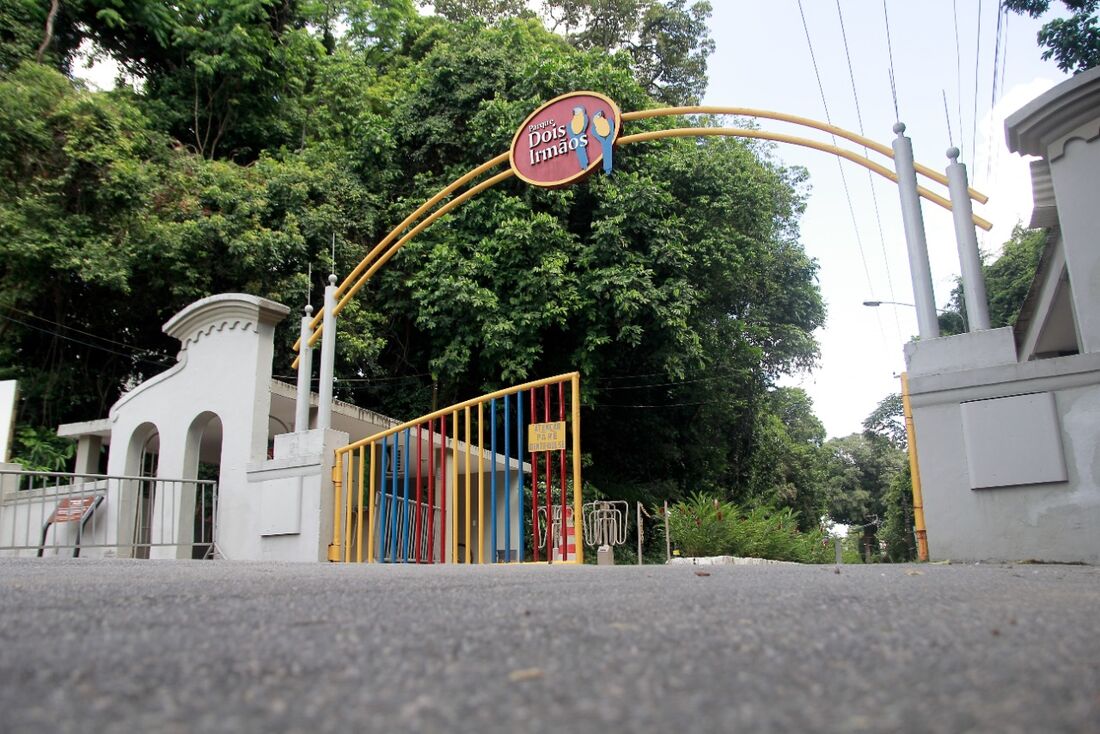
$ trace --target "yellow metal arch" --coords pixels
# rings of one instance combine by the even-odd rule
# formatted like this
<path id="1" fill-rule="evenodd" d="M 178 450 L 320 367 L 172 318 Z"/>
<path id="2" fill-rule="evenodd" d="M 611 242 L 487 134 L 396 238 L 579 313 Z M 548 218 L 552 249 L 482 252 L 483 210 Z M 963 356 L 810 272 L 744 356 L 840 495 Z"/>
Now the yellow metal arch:
<path id="1" fill-rule="evenodd" d="M 505 152 L 478 166 L 446 186 L 414 211 L 392 230 L 366 255 L 337 287 L 336 294 L 339 299 L 333 311 L 334 315 L 339 314 L 370 278 L 408 242 L 436 221 L 481 192 L 515 175 L 511 168 L 492 177 L 471 188 L 432 213 L 402 237 L 393 242 L 403 230 L 456 190 L 479 176 L 508 161 L 509 153 Z M 791 144 L 827 152 L 858 164 L 896 183 L 897 175 L 889 169 L 861 155 L 837 146 L 787 134 L 738 128 L 716 127 L 692 127 L 661 130 L 622 136 L 616 142 L 617 146 L 666 138 L 722 136 L 761 139 Z M 771 119 L 817 129 L 848 140 L 894 160 L 892 148 L 864 136 L 825 122 L 779 112 L 752 108 L 713 106 L 686 106 L 654 109 L 623 113 L 621 118 L 624 122 L 666 116 L 705 115 L 733 115 Z M 322 324 L 324 311 L 322 307 L 309 323 L 312 333 L 307 343 L 311 348 L 319 341 L 323 332 Z M 920 196 L 950 211 L 953 207 L 949 200 L 919 185 Z M 913 163 L 916 172 L 946 186 L 947 177 L 919 163 Z M 973 214 L 974 224 L 986 231 L 991 230 L 992 222 Z M 970 187 L 968 193 L 972 199 L 984 204 L 989 197 Z M 301 351 L 300 339 L 293 344 L 293 351 Z M 296 369 L 299 361 L 296 356 L 292 366 Z"/>
<path id="2" fill-rule="evenodd" d="M 885 167 L 865 157 L 842 148 L 805 138 L 780 133 L 736 128 L 678 128 L 624 136 L 616 142 L 621 145 L 658 139 L 678 137 L 691 137 L 724 136 L 762 139 L 791 144 L 823 151 L 854 162 L 896 183 L 897 175 Z M 923 187 L 917 186 L 920 196 L 950 211 L 952 206 L 949 200 Z M 974 214 L 973 220 L 976 225 L 987 231 L 992 228 L 992 223 Z"/>
<path id="3" fill-rule="evenodd" d="M 892 148 L 867 137 L 834 125 L 809 118 L 774 111 L 751 108 L 716 106 L 686 106 L 637 111 L 623 114 L 622 119 L 626 121 L 665 116 L 681 116 L 697 114 L 714 115 L 734 115 L 769 119 L 791 123 L 824 131 L 851 141 L 893 159 L 894 155 Z M 949 185 L 946 176 L 915 161 L 914 166 L 917 172 L 945 186 Z M 972 188 L 967 188 L 971 198 L 982 204 L 988 203 L 988 196 Z"/>

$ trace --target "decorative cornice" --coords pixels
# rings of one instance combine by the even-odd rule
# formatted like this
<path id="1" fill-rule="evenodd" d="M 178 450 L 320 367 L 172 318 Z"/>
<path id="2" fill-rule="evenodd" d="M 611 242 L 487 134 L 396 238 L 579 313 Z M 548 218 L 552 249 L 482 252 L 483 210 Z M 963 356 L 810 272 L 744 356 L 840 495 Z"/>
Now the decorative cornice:
<path id="1" fill-rule="evenodd" d="M 260 324 L 276 324 L 285 318 L 290 309 L 279 303 L 252 295 L 231 293 L 214 295 L 200 300 L 186 307 L 164 324 L 163 331 L 181 342 L 181 351 L 187 349 L 188 345 L 216 331 L 235 330 L 257 332 Z"/>
<path id="2" fill-rule="evenodd" d="M 1047 157 L 1049 146 L 1100 117 L 1100 65 L 1081 73 L 1047 91 L 1008 117 L 1005 122 L 1006 140 L 1010 150 L 1017 153 Z"/>

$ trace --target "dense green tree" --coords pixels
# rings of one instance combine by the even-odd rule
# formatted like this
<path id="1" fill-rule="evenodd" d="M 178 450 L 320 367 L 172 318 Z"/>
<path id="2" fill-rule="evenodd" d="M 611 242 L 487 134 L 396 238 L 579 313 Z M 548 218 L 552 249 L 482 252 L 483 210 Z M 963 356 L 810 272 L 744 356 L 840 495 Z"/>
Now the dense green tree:
<path id="1" fill-rule="evenodd" d="M 817 529 L 825 512 L 826 498 L 823 491 L 823 470 L 825 454 L 822 447 L 826 435 L 824 427 L 814 413 L 811 399 L 802 388 L 776 388 L 768 393 L 765 409 L 758 414 L 754 427 L 754 443 L 745 495 L 753 500 L 774 506 L 789 507 L 797 512 L 800 530 Z"/>
<path id="2" fill-rule="evenodd" d="M 829 516 L 833 521 L 859 527 L 862 533 L 861 544 L 864 554 L 877 559 L 879 542 L 878 537 L 879 529 L 888 513 L 887 495 L 897 476 L 902 471 L 905 461 L 905 453 L 880 436 L 868 433 L 862 433 L 829 440 L 825 445 L 827 456 L 825 465 L 826 489 L 829 505 Z"/>
<path id="3" fill-rule="evenodd" d="M 1014 325 L 1028 293 L 1037 270 L 1041 256 L 1047 242 L 1047 231 L 1040 229 L 1027 229 L 1018 224 L 1004 244 L 1000 257 L 990 263 L 983 263 L 983 273 L 987 294 L 990 321 L 992 328 Z M 940 315 L 941 332 L 947 335 L 965 332 L 966 309 L 962 285 L 960 281 L 953 290 L 948 308 Z"/>
<path id="4" fill-rule="evenodd" d="M 913 527 L 913 501 L 910 467 L 906 463 L 890 483 L 884 499 L 885 513 L 879 536 L 885 547 L 886 559 L 892 562 L 904 562 L 916 560 L 916 543 Z"/>
<path id="5" fill-rule="evenodd" d="M 903 411 L 902 397 L 900 393 L 893 393 L 882 399 L 871 414 L 863 421 L 864 432 L 881 437 L 897 448 L 905 448 L 907 444 L 907 437 Z"/>
<path id="6" fill-rule="evenodd" d="M 136 91 L 88 92 L 49 67 L 26 60 L 0 77 L 0 330 L 0 377 L 17 377 L 24 386 L 20 423 L 40 427 L 102 415 L 124 387 L 165 368 L 172 348 L 159 325 L 194 298 L 222 291 L 247 291 L 299 306 L 312 286 L 315 305 L 336 242 L 336 272 L 345 274 L 392 226 L 447 182 L 505 150 L 517 125 L 542 100 L 576 88 L 602 89 L 628 110 L 659 104 L 639 81 L 631 55 L 580 49 L 533 17 L 506 18 L 494 26 L 415 16 L 404 2 L 267 3 L 256 0 L 192 0 L 171 5 L 170 34 L 142 31 L 143 17 L 123 2 L 97 14 L 88 36 L 141 71 L 146 83 Z M 823 505 L 813 490 L 814 456 L 822 437 L 803 394 L 771 390 L 779 376 L 813 365 L 824 308 L 814 280 L 816 266 L 797 243 L 806 174 L 779 166 L 766 146 L 725 139 L 657 141 L 621 149 L 614 174 L 556 192 L 508 182 L 486 192 L 411 242 L 341 315 L 337 374 L 359 379 L 337 384 L 340 396 L 402 418 L 509 383 L 580 368 L 583 373 L 588 479 L 608 495 L 649 501 L 705 490 L 750 503 L 763 498 L 798 509 L 806 523 Z M 294 333 L 282 330 L 275 373 L 287 374 Z"/>
<path id="7" fill-rule="evenodd" d="M 537 4 L 538 14 L 552 31 L 559 34 L 580 50 L 612 54 L 621 52 L 629 59 L 637 79 L 647 93 L 660 101 L 674 105 L 697 104 L 706 89 L 707 59 L 714 49 L 707 25 L 712 5 L 704 0 L 697 0 L 689 5 L 687 0 L 544 0 Z M 533 15 L 532 5 L 521 0 L 446 0 L 431 2 L 421 0 L 422 5 L 430 4 L 443 16 L 456 21 L 476 18 L 492 25 L 506 19 Z"/>
<path id="8" fill-rule="evenodd" d="M 1069 13 L 1069 17 L 1052 19 L 1041 28 L 1037 36 L 1038 45 L 1046 49 L 1042 55 L 1043 60 L 1055 59 L 1059 68 L 1063 71 L 1078 73 L 1100 64 L 1100 27 L 1098 23 L 1097 10 L 1100 5 L 1100 0 L 1062 0 L 1062 4 Z M 1004 0 L 1003 5 L 1007 10 L 1037 18 L 1050 10 L 1052 4 L 1051 0 Z"/>

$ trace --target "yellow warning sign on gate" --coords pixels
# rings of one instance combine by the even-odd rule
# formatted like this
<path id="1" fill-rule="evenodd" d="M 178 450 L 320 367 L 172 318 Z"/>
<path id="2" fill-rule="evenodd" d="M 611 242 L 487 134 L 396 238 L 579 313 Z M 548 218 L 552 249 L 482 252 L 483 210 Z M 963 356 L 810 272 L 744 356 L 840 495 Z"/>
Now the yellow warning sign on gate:
<path id="1" fill-rule="evenodd" d="M 564 421 L 537 423 L 528 425 L 528 450 L 533 453 L 538 452 L 564 450 L 566 446 L 566 425 Z"/>

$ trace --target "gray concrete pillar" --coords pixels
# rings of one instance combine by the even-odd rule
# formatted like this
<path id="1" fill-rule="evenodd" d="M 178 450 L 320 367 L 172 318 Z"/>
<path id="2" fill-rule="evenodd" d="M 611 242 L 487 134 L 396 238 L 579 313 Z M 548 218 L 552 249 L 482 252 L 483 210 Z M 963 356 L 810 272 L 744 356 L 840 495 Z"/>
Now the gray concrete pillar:
<path id="1" fill-rule="evenodd" d="M 895 165 L 905 233 L 906 237 L 918 324 L 919 334 L 923 340 L 940 336 L 924 226 L 917 184 L 911 139 L 904 137 L 905 125 L 899 121 L 892 127 L 897 136 L 892 145 L 895 156 Z"/>
<path id="2" fill-rule="evenodd" d="M 333 390 L 335 346 L 336 338 L 336 326 L 334 310 L 337 302 L 336 295 L 336 285 L 337 277 L 332 273 L 329 277 L 329 285 L 325 287 L 322 342 L 320 367 L 319 404 L 316 427 L 323 430 L 331 428 L 331 414 Z"/>
<path id="3" fill-rule="evenodd" d="M 84 475 L 99 474 L 100 458 L 102 443 L 102 437 L 94 435 L 82 435 L 78 438 L 74 473 Z"/>
<path id="4" fill-rule="evenodd" d="M 300 345 L 294 430 L 300 432 L 309 430 L 309 416 L 312 368 L 312 359 L 313 349 L 307 344 L 311 335 L 312 306 L 306 304 L 300 327 Z"/>
<path id="5" fill-rule="evenodd" d="M 957 160 L 960 154 L 959 148 L 951 147 L 946 153 L 951 162 L 946 168 L 956 235 L 967 316 L 968 331 L 991 329 L 988 308 L 988 303 L 973 217 L 966 167 Z"/>

